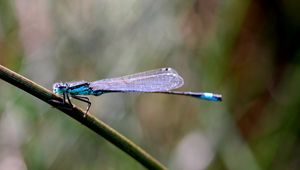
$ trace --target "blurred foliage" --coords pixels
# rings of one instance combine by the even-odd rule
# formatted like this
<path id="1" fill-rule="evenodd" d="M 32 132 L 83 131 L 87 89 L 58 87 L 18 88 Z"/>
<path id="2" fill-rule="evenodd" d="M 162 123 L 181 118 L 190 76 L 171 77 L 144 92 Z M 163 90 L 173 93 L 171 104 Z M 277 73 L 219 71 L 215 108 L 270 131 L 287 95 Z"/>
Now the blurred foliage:
<path id="1" fill-rule="evenodd" d="M 300 83 L 300 56 L 299 39 L 300 25 L 299 2 L 290 0 L 264 1 L 255 0 L 249 1 L 228 0 L 220 1 L 190 0 L 186 1 L 172 0 L 151 1 L 147 0 L 104 1 L 88 0 L 38 1 L 0 0 L 0 64 L 12 69 L 50 89 L 56 81 L 93 80 L 124 75 L 168 66 L 176 69 L 185 78 L 185 85 L 181 90 L 194 91 L 211 91 L 223 94 L 225 100 L 221 103 L 214 103 L 185 97 L 156 94 L 107 94 L 96 98 L 92 97 L 92 113 L 131 139 L 171 169 L 199 170 L 203 169 L 254 170 L 266 169 L 279 170 L 299 169 L 300 163 L 299 133 L 300 107 L 300 94 L 298 90 Z M 140 164 L 118 149 L 68 117 L 31 96 L 2 81 L 0 85 L 0 169 L 144 169 Z"/>

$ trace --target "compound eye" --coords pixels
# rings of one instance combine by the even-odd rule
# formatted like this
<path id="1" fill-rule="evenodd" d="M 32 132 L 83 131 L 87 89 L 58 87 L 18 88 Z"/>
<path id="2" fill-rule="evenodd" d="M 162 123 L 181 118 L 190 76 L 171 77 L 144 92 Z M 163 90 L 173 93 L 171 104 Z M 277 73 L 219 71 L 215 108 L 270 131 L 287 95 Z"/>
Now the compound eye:
<path id="1" fill-rule="evenodd" d="M 53 92 L 57 94 L 61 94 L 65 92 L 68 86 L 66 85 L 68 84 L 62 83 L 55 83 L 53 86 Z"/>
<path id="2" fill-rule="evenodd" d="M 55 83 L 53 86 L 53 88 L 60 88 L 61 87 L 61 83 Z"/>
<path id="3" fill-rule="evenodd" d="M 68 86 L 64 83 L 58 83 L 54 86 L 57 88 L 62 89 L 67 87 Z"/>

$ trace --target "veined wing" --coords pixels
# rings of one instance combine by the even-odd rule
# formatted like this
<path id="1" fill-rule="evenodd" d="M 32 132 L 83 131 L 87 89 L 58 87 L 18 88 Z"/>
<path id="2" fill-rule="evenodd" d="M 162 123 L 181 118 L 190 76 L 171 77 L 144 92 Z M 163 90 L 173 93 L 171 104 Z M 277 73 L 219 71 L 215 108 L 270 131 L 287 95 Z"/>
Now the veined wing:
<path id="1" fill-rule="evenodd" d="M 144 72 L 134 74 L 121 77 L 106 79 L 101 80 L 92 82 L 90 84 L 90 88 L 95 91 L 108 91 L 129 92 L 149 92 L 166 91 L 174 89 L 181 87 L 184 83 L 183 78 L 180 76 L 178 74 L 174 69 L 170 68 L 162 68 L 160 69 L 152 70 Z"/>

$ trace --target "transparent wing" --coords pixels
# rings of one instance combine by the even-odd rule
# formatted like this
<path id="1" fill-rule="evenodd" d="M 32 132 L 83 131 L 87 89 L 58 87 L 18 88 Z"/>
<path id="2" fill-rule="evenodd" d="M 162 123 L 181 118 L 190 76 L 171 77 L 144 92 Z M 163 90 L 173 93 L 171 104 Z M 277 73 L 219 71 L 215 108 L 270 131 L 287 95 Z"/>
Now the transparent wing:
<path id="1" fill-rule="evenodd" d="M 147 92 L 166 91 L 174 89 L 181 87 L 184 83 L 182 77 L 178 75 L 178 74 L 174 69 L 170 68 L 162 68 L 160 69 L 159 69 L 143 72 L 116 78 L 105 79 L 93 82 L 90 83 L 90 88 L 95 91 L 109 91 L 130 92 Z"/>

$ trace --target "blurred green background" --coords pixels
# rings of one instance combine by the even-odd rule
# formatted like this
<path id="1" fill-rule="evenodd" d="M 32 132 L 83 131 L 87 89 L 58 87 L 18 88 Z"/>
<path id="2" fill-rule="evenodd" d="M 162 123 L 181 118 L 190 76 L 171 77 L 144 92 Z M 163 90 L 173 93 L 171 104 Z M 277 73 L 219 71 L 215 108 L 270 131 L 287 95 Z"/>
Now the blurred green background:
<path id="1" fill-rule="evenodd" d="M 156 94 L 108 94 L 98 97 L 91 97 L 93 114 L 135 142 L 171 169 L 183 170 L 291 170 L 300 168 L 300 91 L 300 41 L 300 2 L 289 0 L 254 0 L 250 1 L 228 0 L 161 0 L 157 1 L 149 0 L 64 0 L 60 1 L 50 0 L 0 0 L 0 64 L 9 68 L 50 89 L 54 82 L 64 81 L 85 80 L 90 81 L 129 74 L 164 67 L 173 67 L 185 80 L 185 85 L 179 90 L 216 92 L 223 94 L 224 99 L 222 103 L 207 102 L 187 97 Z M 126 169 L 145 169 L 140 164 L 105 140 L 62 113 L 30 95 L 1 80 L 0 87 L 0 169 L 7 170 L 76 169 L 103 170 Z M 81 106 L 86 107 L 82 103 L 74 102 Z"/>

